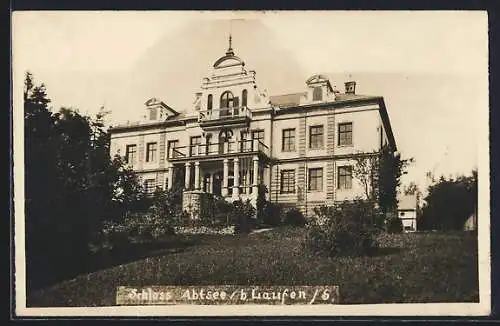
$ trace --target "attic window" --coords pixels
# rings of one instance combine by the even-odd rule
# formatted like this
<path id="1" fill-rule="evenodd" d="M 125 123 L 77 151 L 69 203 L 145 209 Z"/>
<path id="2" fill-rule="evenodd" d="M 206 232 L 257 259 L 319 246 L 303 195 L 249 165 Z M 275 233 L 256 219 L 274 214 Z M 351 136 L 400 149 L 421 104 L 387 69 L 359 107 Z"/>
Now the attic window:
<path id="1" fill-rule="evenodd" d="M 313 101 L 321 101 L 322 99 L 322 91 L 321 87 L 314 87 L 313 92 Z"/>
<path id="2" fill-rule="evenodd" d="M 157 109 L 155 108 L 151 108 L 149 111 L 149 120 L 157 120 Z"/>

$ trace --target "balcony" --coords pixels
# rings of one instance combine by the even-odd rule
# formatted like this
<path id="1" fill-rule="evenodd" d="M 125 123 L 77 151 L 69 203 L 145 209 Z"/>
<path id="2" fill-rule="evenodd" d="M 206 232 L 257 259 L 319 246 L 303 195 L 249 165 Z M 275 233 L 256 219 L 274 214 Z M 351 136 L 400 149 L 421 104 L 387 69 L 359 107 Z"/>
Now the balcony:
<path id="1" fill-rule="evenodd" d="M 203 144 L 177 147 L 172 149 L 168 154 L 168 159 L 172 161 L 188 160 L 192 158 L 200 159 L 219 158 L 219 157 L 241 155 L 262 155 L 266 157 L 270 157 L 270 149 L 261 140 L 256 139 L 252 140 L 243 140 L 230 142 Z"/>
<path id="2" fill-rule="evenodd" d="M 251 111 L 246 107 L 233 107 L 231 108 L 224 108 L 201 111 L 199 111 L 198 116 L 198 120 L 201 127 L 204 128 L 216 127 L 222 125 L 246 125 L 250 122 L 251 116 Z"/>

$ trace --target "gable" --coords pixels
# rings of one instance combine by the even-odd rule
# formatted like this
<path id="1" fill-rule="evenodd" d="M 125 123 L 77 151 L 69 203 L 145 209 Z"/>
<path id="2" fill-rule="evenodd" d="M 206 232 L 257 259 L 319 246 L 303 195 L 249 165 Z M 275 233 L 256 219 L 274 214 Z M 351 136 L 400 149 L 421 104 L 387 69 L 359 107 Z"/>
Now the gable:
<path id="1" fill-rule="evenodd" d="M 164 102 L 153 97 L 145 102 L 147 109 L 152 110 L 156 109 L 157 110 L 159 114 L 157 115 L 161 118 L 168 119 L 172 117 L 177 116 L 179 113 L 164 103 Z"/>

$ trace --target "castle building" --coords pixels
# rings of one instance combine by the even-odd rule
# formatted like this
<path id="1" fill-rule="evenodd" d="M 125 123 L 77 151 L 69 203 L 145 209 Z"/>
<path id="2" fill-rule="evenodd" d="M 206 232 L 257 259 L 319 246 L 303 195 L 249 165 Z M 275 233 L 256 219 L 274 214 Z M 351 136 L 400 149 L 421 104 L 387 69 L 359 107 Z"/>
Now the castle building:
<path id="1" fill-rule="evenodd" d="M 224 55 L 215 61 L 211 75 L 203 79 L 191 112 L 178 112 L 159 99 L 152 98 L 145 102 L 146 119 L 111 128 L 111 155 L 120 155 L 138 173 L 148 193 L 158 188 L 184 187 L 183 199 L 186 207 L 192 207 L 204 193 L 216 194 L 229 200 L 250 199 L 255 205 L 259 185 L 264 184 L 268 191 L 266 195 L 269 201 L 297 207 L 307 214 L 316 206 L 351 199 L 364 194 L 364 189 L 353 177 L 354 155 L 377 152 L 386 144 L 395 152 L 396 146 L 383 97 L 356 94 L 356 81 L 346 81 L 344 93 L 336 90 L 325 75 L 317 74 L 306 80 L 303 91 L 291 94 L 270 96 L 257 87 L 256 72 L 247 69 L 243 60 L 235 55 L 229 39 L 229 47 Z"/>

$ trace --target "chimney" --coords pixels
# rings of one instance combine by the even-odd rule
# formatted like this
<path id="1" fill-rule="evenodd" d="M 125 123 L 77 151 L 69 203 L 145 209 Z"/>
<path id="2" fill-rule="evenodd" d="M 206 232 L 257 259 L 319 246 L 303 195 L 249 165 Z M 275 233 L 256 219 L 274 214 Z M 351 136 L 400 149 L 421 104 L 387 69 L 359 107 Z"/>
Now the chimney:
<path id="1" fill-rule="evenodd" d="M 347 81 L 349 82 L 345 82 L 345 93 L 348 94 L 355 94 L 356 82 L 354 81 Z"/>

